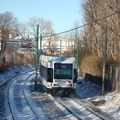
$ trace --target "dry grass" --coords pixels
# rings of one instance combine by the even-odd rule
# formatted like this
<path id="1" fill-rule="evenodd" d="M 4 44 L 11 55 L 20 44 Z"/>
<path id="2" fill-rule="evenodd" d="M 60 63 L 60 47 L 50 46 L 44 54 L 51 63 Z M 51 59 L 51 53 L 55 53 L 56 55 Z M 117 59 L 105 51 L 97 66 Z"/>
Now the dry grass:
<path id="1" fill-rule="evenodd" d="M 88 73 L 94 76 L 100 76 L 101 77 L 102 76 L 103 66 L 103 58 L 98 56 L 92 56 L 88 55 L 90 56 L 85 56 L 82 60 L 80 65 L 80 69 L 81 68 L 83 73 Z M 114 62 L 112 59 L 108 58 L 107 57 L 106 64 L 106 77 L 110 76 L 109 75 L 109 73 L 110 65 L 115 63 Z"/>
<path id="2" fill-rule="evenodd" d="M 85 56 L 81 62 L 81 68 L 83 72 L 88 73 L 95 76 L 101 76 L 102 74 L 102 69 L 103 61 L 102 63 L 103 59 L 101 57 L 95 56 L 86 56 L 86 58 Z"/>
<path id="3" fill-rule="evenodd" d="M 14 61 L 13 58 L 14 60 L 13 53 L 6 52 L 8 53 L 5 53 L 5 60 L 3 60 L 3 55 L 4 55 L 2 52 L 0 55 L 0 59 L 1 57 L 0 62 L 0 68 L 4 68 L 3 69 L 7 67 L 12 67 L 14 63 L 16 65 L 19 64 L 33 64 L 33 63 L 35 60 L 35 54 L 34 54 L 31 52 L 20 53 L 16 53 L 16 56 Z"/>

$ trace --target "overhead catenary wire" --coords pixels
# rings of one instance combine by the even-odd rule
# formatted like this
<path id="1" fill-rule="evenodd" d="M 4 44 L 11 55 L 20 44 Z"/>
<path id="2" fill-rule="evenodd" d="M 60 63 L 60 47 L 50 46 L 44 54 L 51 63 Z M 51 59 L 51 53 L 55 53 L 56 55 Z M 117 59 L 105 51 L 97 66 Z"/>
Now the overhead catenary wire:
<path id="1" fill-rule="evenodd" d="M 120 15 L 120 11 L 117 11 L 113 13 L 103 17 L 99 19 L 93 20 L 93 21 L 80 26 L 76 27 L 72 29 L 68 30 L 58 33 L 52 34 L 47 36 L 43 36 L 42 38 L 54 36 L 62 34 L 73 31 L 80 28 L 84 27 L 93 23 L 93 22 L 97 22 L 112 16 L 119 13 Z M 97 40 L 96 42 L 98 42 Z M 117 41 L 118 41 L 118 40 L 117 39 Z M 2 43 L 2 42 L 1 41 L 1 43 Z"/>
<path id="2" fill-rule="evenodd" d="M 46 36 L 41 37 L 44 38 L 58 35 L 62 34 L 73 31 L 80 28 L 84 27 L 91 24 L 95 22 L 97 22 L 112 16 L 119 13 L 120 15 L 120 11 L 117 11 L 113 13 L 99 19 L 94 20 L 91 22 L 89 22 L 80 26 L 76 27 L 72 29 L 71 29 L 58 33 L 53 34 Z M 98 42 L 100 41 L 95 41 Z M 118 40 L 117 39 L 117 41 L 118 41 Z M 2 42 L 1 41 L 1 43 L 2 43 Z"/>
<path id="3" fill-rule="evenodd" d="M 52 34 L 47 36 L 43 36 L 42 38 L 54 36 L 62 34 L 73 31 L 80 28 L 84 27 L 93 23 L 93 22 L 97 22 L 112 16 L 116 14 L 120 13 L 120 11 L 117 11 L 113 13 L 103 17 L 99 19 L 94 20 L 91 22 L 89 22 L 83 25 L 76 27 L 72 29 L 67 30 L 59 33 Z"/>

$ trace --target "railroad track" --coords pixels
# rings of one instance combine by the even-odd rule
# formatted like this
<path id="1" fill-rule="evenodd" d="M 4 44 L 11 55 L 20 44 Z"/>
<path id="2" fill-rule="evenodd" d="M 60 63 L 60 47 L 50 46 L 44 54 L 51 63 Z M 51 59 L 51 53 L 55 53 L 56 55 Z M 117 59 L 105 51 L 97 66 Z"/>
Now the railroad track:
<path id="1" fill-rule="evenodd" d="M 79 103 L 81 105 L 85 108 L 87 109 L 85 110 L 87 110 L 94 114 L 100 118 L 104 120 L 116 120 L 114 118 L 103 112 L 99 109 L 97 109 L 99 108 L 94 105 L 84 100 L 80 100 L 82 99 L 78 96 L 74 94 L 70 95 L 70 96 L 74 101 L 75 99 L 75 102 Z"/>
<path id="2" fill-rule="evenodd" d="M 16 120 L 25 120 L 29 119 L 34 120 L 43 119 L 43 120 L 45 119 L 41 118 L 40 114 L 37 114 L 37 113 L 30 104 L 25 94 L 25 81 L 30 77 L 32 77 L 33 79 L 34 73 L 33 75 L 33 70 L 32 72 L 28 72 L 20 75 L 18 76 L 13 80 L 12 81 L 10 85 L 9 86 L 8 99 L 9 97 L 9 105 L 13 119 Z"/>
<path id="3" fill-rule="evenodd" d="M 76 120 L 80 119 L 85 120 L 99 120 L 104 119 L 106 120 L 106 116 L 104 116 L 98 113 L 94 113 L 91 109 L 85 107 L 81 101 L 77 98 L 74 97 L 76 96 L 66 97 L 56 97 L 49 94 L 47 94 L 42 90 L 42 86 L 39 82 L 39 84 L 38 88 L 40 89 L 39 92 L 32 92 L 34 84 L 33 78 L 35 78 L 35 76 L 34 71 L 31 71 L 21 74 L 18 75 L 12 79 L 8 86 L 5 94 L 6 98 L 8 97 L 9 99 L 5 99 L 5 103 L 6 107 L 8 105 L 7 109 L 3 118 L 3 120 L 5 119 L 14 120 L 25 120 L 29 119 L 34 120 L 55 120 L 53 119 L 62 120 Z M 113 120 L 108 117 L 107 116 L 107 120 Z"/>
<path id="4" fill-rule="evenodd" d="M 47 94 L 44 92 L 32 92 L 33 86 L 34 86 L 34 82 L 30 81 L 34 78 L 35 78 L 35 75 L 32 70 L 32 72 L 28 72 L 23 74 L 21 74 L 12 79 L 8 86 L 6 96 L 7 97 L 9 98 L 7 102 L 9 106 L 9 115 L 3 118 L 5 119 L 9 119 L 9 116 L 11 119 L 9 120 L 29 120 L 27 119 L 36 120 L 48 120 L 55 119 L 60 120 L 64 119 L 70 120 L 74 119 L 75 120 L 75 117 L 70 113 L 63 107 L 57 102 L 54 101 L 56 100 L 52 98 L 51 95 Z M 42 88 L 42 86 L 39 87 Z M 43 89 L 39 90 L 42 91 L 42 90 Z"/>
<path id="5" fill-rule="evenodd" d="M 96 108 L 92 106 L 92 108 L 86 103 L 81 101 L 79 97 L 79 100 L 78 97 L 75 95 L 72 96 L 72 95 L 69 97 L 55 97 L 55 98 L 57 101 L 58 102 L 64 107 L 72 114 L 78 119 L 81 120 L 115 120 L 109 116 Z"/>

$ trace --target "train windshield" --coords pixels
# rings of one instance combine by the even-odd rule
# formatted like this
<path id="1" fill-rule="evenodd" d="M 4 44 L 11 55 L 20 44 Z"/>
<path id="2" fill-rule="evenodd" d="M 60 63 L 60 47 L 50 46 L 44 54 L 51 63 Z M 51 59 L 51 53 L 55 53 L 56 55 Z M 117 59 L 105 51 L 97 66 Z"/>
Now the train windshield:
<path id="1" fill-rule="evenodd" d="M 54 68 L 54 79 L 72 79 L 72 64 L 65 64 L 59 63 L 55 63 Z"/>

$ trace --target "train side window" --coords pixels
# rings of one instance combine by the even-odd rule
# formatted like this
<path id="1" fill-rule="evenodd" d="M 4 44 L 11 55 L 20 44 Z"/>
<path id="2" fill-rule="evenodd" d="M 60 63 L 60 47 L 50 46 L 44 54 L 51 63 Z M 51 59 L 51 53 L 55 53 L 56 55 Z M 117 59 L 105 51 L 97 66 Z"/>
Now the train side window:
<path id="1" fill-rule="evenodd" d="M 53 69 L 52 68 L 48 68 L 48 82 L 53 82 Z"/>
<path id="2" fill-rule="evenodd" d="M 45 79 L 46 75 L 47 69 L 44 65 L 43 67 L 43 76 Z"/>
<path id="3" fill-rule="evenodd" d="M 74 69 L 74 74 L 73 83 L 76 83 L 77 79 L 77 71 L 78 70 Z"/>
<path id="4" fill-rule="evenodd" d="M 40 65 L 40 74 L 43 78 L 43 67 L 44 66 Z"/>

